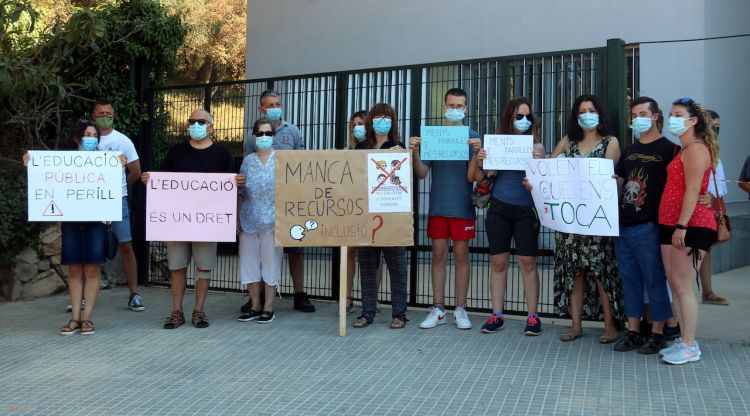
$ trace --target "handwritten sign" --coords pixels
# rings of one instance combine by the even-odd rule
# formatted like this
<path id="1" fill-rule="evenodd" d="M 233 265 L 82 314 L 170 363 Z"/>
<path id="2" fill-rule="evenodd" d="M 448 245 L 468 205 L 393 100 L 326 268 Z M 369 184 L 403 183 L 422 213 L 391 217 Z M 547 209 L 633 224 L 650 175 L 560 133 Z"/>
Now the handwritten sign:
<path id="1" fill-rule="evenodd" d="M 470 153 L 468 144 L 469 134 L 469 127 L 465 126 L 421 126 L 421 134 L 420 157 L 423 160 L 469 160 Z"/>
<path id="2" fill-rule="evenodd" d="M 28 165 L 28 220 L 40 222 L 61 221 L 122 221 L 122 185 L 121 180 L 123 167 L 118 152 L 76 151 L 29 151 L 30 159 Z"/>
<path id="3" fill-rule="evenodd" d="M 526 161 L 526 174 L 532 186 L 532 195 L 542 225 L 558 231 L 576 234 L 599 236 L 619 236 L 618 200 L 617 185 L 614 177 L 614 166 L 612 160 L 603 158 L 554 158 L 552 159 L 530 159 Z"/>
<path id="4" fill-rule="evenodd" d="M 484 135 L 484 147 L 487 152 L 487 157 L 483 163 L 483 168 L 490 170 L 525 170 L 526 166 L 525 161 L 532 158 L 534 140 L 532 135 Z"/>
<path id="5" fill-rule="evenodd" d="M 343 151 L 331 150 L 277 152 L 275 170 L 276 208 L 275 238 L 277 246 L 413 246 L 413 214 L 411 210 L 412 184 L 411 154 L 402 150 L 359 150 Z"/>
<path id="6" fill-rule="evenodd" d="M 189 173 L 151 172 L 147 187 L 146 210 L 146 241 L 186 241 L 231 242 L 236 241 L 237 217 L 237 189 L 235 183 L 235 174 L 213 173 Z"/>

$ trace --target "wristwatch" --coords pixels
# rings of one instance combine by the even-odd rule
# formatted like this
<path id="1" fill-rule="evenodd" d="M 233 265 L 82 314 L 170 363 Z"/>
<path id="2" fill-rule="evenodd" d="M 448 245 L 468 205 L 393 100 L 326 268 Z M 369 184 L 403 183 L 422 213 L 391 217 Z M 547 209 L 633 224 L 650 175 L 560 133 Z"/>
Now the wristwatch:
<path id="1" fill-rule="evenodd" d="M 685 230 L 687 230 L 687 227 L 684 225 L 677 223 L 675 226 L 676 229 Z"/>

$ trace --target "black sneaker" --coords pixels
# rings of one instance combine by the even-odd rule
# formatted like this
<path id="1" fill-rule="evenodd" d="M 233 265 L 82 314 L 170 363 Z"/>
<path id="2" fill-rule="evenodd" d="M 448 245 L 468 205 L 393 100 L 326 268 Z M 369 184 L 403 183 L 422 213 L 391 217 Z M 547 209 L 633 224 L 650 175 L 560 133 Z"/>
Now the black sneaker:
<path id="1" fill-rule="evenodd" d="M 143 302 L 142 298 L 138 293 L 134 293 L 130 295 L 128 303 L 128 308 L 132 311 L 143 311 L 145 310 L 145 306 Z"/>
<path id="2" fill-rule="evenodd" d="M 250 297 L 246 303 L 242 305 L 240 309 L 243 314 L 248 314 L 252 309 L 252 300 Z M 262 292 L 260 298 L 260 303 L 264 305 L 264 295 Z"/>
<path id="3" fill-rule="evenodd" d="M 275 313 L 272 311 L 264 311 L 262 312 L 261 312 L 258 319 L 257 320 L 258 323 L 263 324 L 269 323 L 273 321 L 275 317 Z"/>
<path id="4" fill-rule="evenodd" d="M 500 329 L 504 325 L 504 320 L 494 314 L 491 314 L 482 326 L 480 332 L 487 334 L 493 333 Z"/>
<path id="5" fill-rule="evenodd" d="M 617 341 L 614 345 L 614 350 L 621 352 L 629 351 L 638 348 L 644 344 L 644 340 L 639 332 L 631 331 L 627 331 L 627 333 Z"/>
<path id="6" fill-rule="evenodd" d="M 650 337 L 647 339 L 646 343 L 641 346 L 637 351 L 641 354 L 656 354 L 661 350 L 667 347 L 667 343 L 664 334 L 652 333 Z"/>
<path id="7" fill-rule="evenodd" d="M 251 309 L 246 313 L 242 315 L 237 318 L 238 321 L 246 322 L 255 320 L 259 319 L 260 315 L 260 312 Z"/>
<path id="8" fill-rule="evenodd" d="M 304 292 L 294 293 L 294 309 L 303 312 L 308 313 L 315 312 L 315 307 L 310 301 L 308 295 Z"/>
<path id="9" fill-rule="evenodd" d="M 525 328 L 524 335 L 531 336 L 535 336 L 540 335 L 542 331 L 541 328 L 541 321 L 538 317 L 530 316 L 527 319 L 527 323 Z"/>
<path id="10" fill-rule="evenodd" d="M 680 327 L 679 323 L 674 327 L 669 327 L 669 326 L 665 324 L 663 330 L 663 334 L 665 338 L 667 341 L 671 341 L 676 339 L 680 337 Z"/>

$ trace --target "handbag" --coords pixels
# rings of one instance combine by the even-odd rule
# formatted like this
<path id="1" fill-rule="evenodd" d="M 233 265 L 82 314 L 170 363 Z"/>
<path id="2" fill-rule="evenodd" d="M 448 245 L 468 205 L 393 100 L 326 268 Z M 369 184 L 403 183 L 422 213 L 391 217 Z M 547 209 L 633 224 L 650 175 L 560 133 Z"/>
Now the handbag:
<path id="1" fill-rule="evenodd" d="M 486 171 L 484 179 L 476 184 L 473 191 L 471 195 L 471 200 L 474 206 L 478 208 L 486 208 L 489 204 L 491 196 L 491 191 L 494 185 L 495 173 L 494 171 Z"/>
<path id="2" fill-rule="evenodd" d="M 109 261 L 113 260 L 116 257 L 118 248 L 118 240 L 112 228 L 112 224 L 108 223 L 106 227 L 104 242 L 104 255 L 106 260 Z"/>
<path id="3" fill-rule="evenodd" d="M 712 166 L 713 176 L 713 180 L 717 197 L 711 199 L 712 208 L 717 224 L 717 237 L 714 244 L 716 244 L 728 241 L 731 237 L 731 228 L 724 200 L 722 196 L 719 196 L 719 190 L 716 178 L 716 170 Z"/>

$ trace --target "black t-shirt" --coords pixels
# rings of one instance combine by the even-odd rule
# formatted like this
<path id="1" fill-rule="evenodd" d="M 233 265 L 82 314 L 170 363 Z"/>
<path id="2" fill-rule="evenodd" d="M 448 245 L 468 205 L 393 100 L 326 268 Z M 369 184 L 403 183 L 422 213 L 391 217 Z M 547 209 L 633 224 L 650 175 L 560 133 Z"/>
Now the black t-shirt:
<path id="1" fill-rule="evenodd" d="M 394 147 L 398 145 L 396 142 L 390 139 L 388 141 L 384 142 L 380 148 L 378 149 L 389 149 Z M 356 146 L 355 148 L 359 150 L 366 149 L 371 149 L 373 148 L 369 145 L 368 145 L 366 139 L 365 141 L 359 142 Z"/>
<path id="2" fill-rule="evenodd" d="M 197 149 L 191 146 L 188 141 L 183 141 L 172 146 L 169 150 L 162 164 L 161 169 L 168 172 L 189 172 L 212 173 L 236 173 L 236 169 L 234 160 L 228 149 L 216 143 L 204 149 Z"/>
<path id="3" fill-rule="evenodd" d="M 662 194 L 666 185 L 667 173 L 667 166 L 679 151 L 679 147 L 664 137 L 648 144 L 643 144 L 638 141 L 625 149 L 616 167 L 615 171 L 618 176 L 625 179 L 622 198 L 620 204 L 620 225 L 629 226 L 650 222 L 658 222 L 658 212 Z"/>

